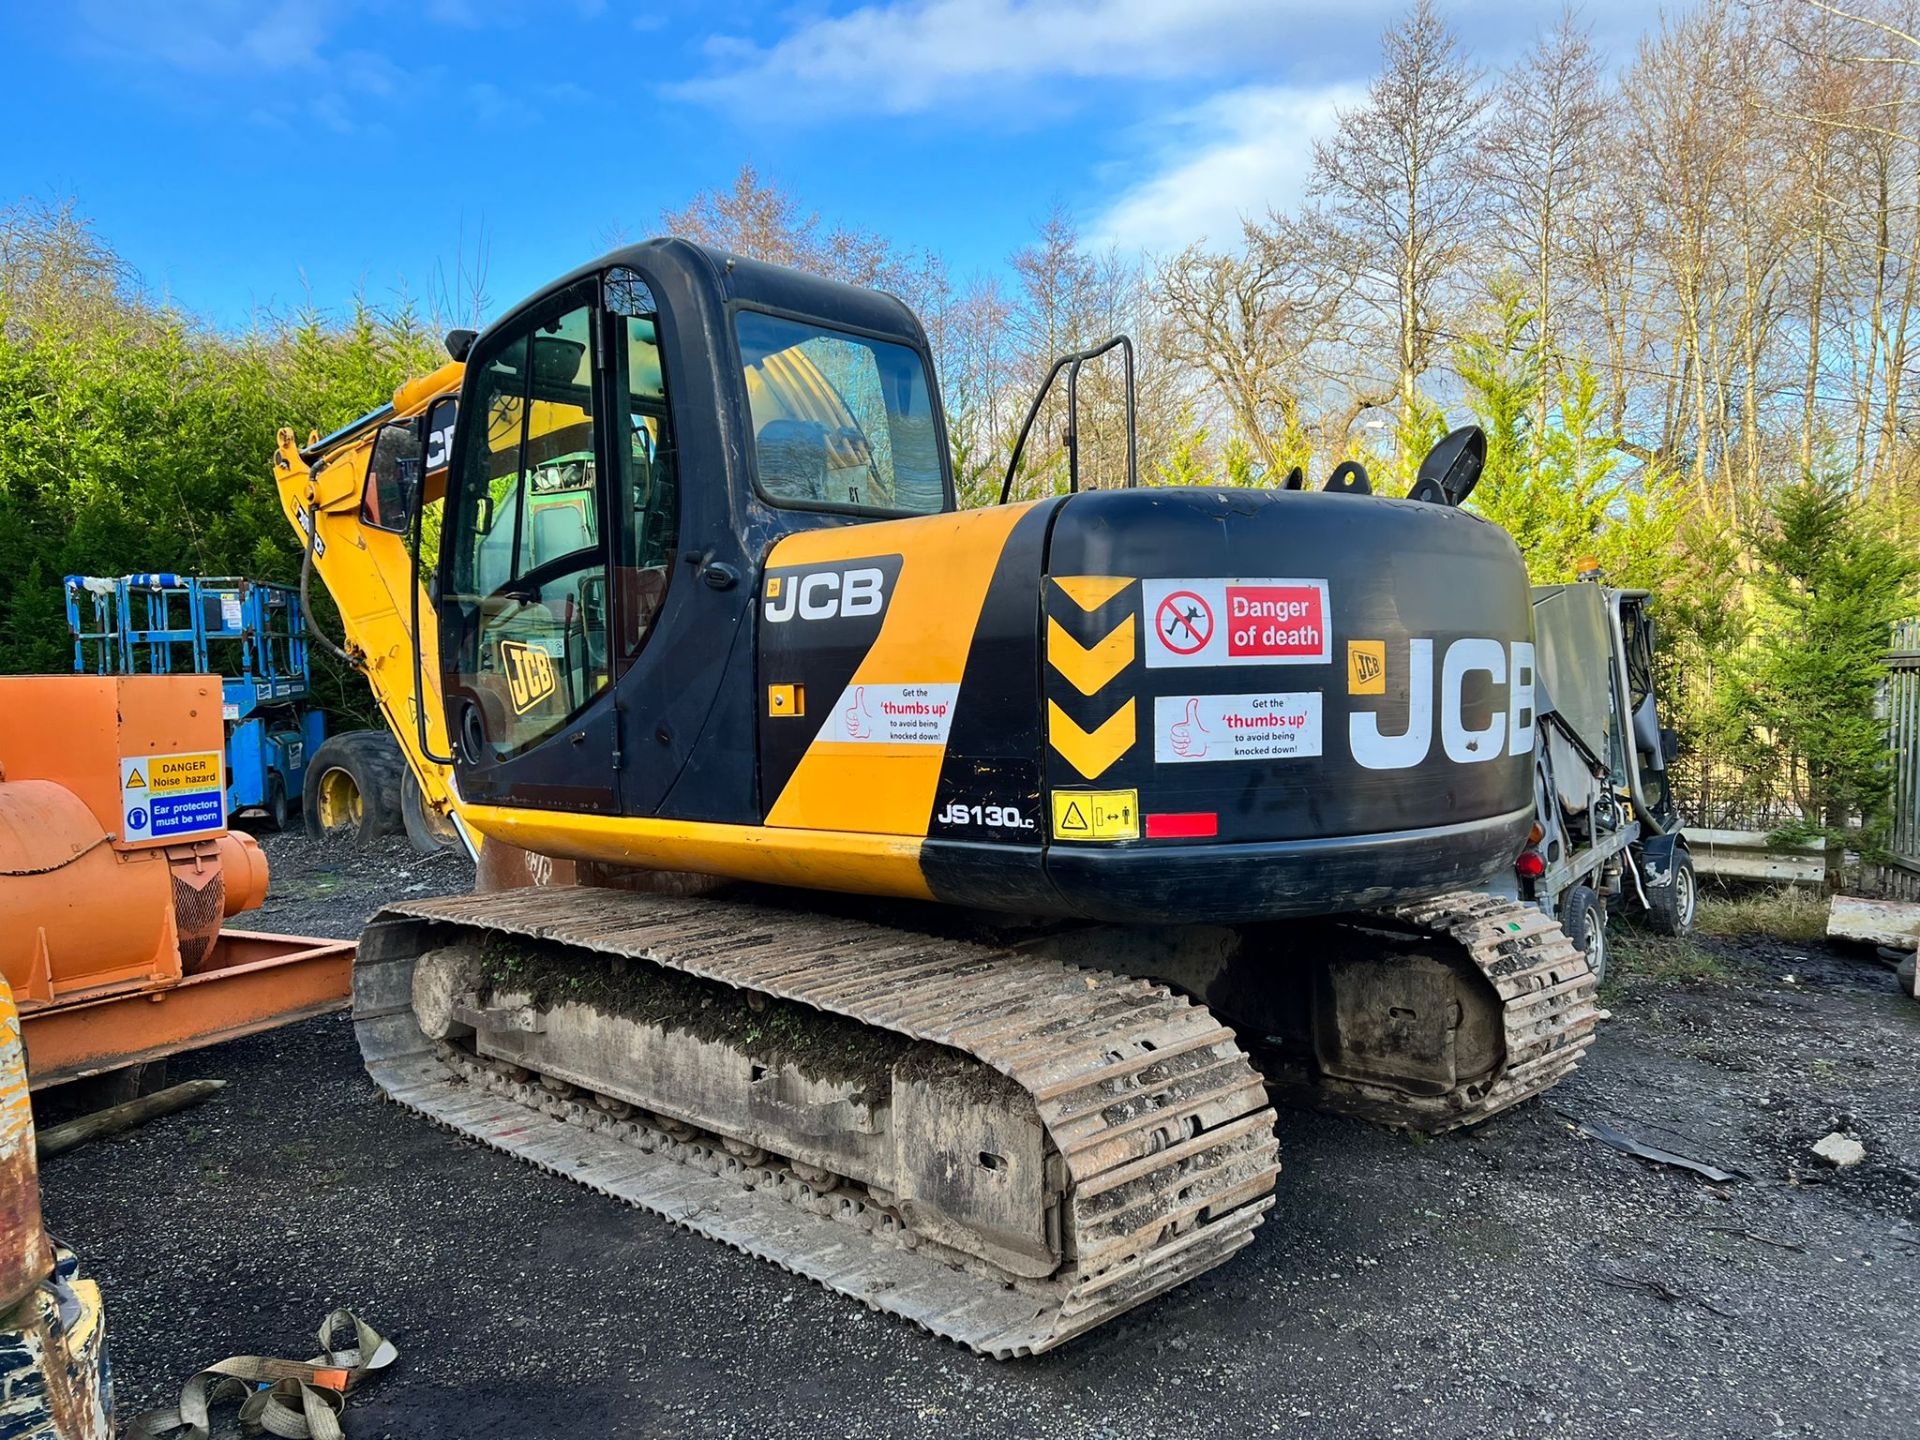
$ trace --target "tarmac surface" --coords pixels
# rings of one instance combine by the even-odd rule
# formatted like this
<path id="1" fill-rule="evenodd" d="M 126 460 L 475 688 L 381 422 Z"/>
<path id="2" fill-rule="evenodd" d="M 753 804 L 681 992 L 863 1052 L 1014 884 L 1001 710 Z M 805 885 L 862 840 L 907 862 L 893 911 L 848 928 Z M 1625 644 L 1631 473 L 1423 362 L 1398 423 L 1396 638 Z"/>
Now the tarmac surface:
<path id="1" fill-rule="evenodd" d="M 1621 982 L 1597 1043 L 1570 1082 L 1473 1132 L 1421 1142 L 1319 1114 L 1282 1111 L 1278 1202 L 1254 1244 L 1222 1268 L 1050 1355 L 1007 1363 L 983 1359 L 764 1264 L 445 1133 L 380 1099 L 360 1067 L 348 1020 L 331 1017 L 174 1059 L 171 1079 L 224 1076 L 229 1088 L 201 1106 L 45 1164 L 45 1215 L 104 1285 L 121 1417 L 171 1399 L 188 1373 L 231 1353 L 311 1355 L 313 1328 L 331 1307 L 355 1308 L 399 1346 L 400 1362 L 351 1397 L 345 1423 L 355 1440 L 490 1440 L 628 1436 L 910 1436 L 1661 1437 L 1913 1437 L 1920 1412 L 1920 1008 L 1869 955 L 1754 938 L 1704 942 L 1731 971 L 1727 983 Z M 381 898 L 465 890 L 465 861 L 334 848 L 273 836 L 274 899 L 244 927 L 349 936 Z M 1652 1167 L 1578 1133 L 1583 1118 L 1747 1176 L 1718 1186 L 1680 1169 Z M 1836 1172 L 1810 1152 L 1835 1127 L 1865 1144 L 1864 1164 Z"/>

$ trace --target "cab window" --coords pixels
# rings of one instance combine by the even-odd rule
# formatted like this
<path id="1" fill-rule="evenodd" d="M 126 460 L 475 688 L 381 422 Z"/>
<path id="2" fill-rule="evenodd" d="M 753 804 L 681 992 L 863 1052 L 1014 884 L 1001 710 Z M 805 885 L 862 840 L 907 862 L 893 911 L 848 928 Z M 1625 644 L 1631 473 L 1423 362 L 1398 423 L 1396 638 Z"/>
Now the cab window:
<path id="1" fill-rule="evenodd" d="M 614 572 L 618 591 L 619 657 L 624 663 L 638 653 L 651 632 L 673 574 L 678 534 L 678 480 L 658 328 L 657 307 L 645 282 L 631 271 L 618 267 L 607 276 L 608 304 L 620 343 L 615 347 L 620 360 L 615 393 L 623 398 L 626 443 L 621 458 L 624 465 L 625 529 L 619 540 Z"/>
<path id="2" fill-rule="evenodd" d="M 945 488 L 936 423 L 924 367 L 918 353 L 909 347 L 780 316 L 742 309 L 735 319 L 754 440 L 754 475 L 762 495 L 774 504 L 897 514 L 933 513 L 945 509 Z"/>
<path id="3" fill-rule="evenodd" d="M 611 676 L 605 498 L 597 458 L 593 329 L 597 316 L 589 287 L 558 298 L 529 330 L 510 336 L 484 359 L 476 401 L 486 429 L 466 450 L 450 601 L 459 619 L 455 682 L 461 703 L 458 734 L 472 761 L 507 758 L 545 739 L 607 686 Z"/>

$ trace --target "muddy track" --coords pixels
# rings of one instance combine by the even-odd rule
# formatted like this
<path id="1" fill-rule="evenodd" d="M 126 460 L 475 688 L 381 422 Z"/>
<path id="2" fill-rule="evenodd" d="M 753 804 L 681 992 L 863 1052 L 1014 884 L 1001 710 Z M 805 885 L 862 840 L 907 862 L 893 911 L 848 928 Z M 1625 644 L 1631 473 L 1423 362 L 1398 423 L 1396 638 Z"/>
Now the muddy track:
<path id="1" fill-rule="evenodd" d="M 368 928 L 355 972 L 355 1017 L 368 1072 L 392 1098 L 461 1133 L 772 1262 L 984 1353 L 1005 1356 L 1042 1352 L 1218 1265 L 1249 1241 L 1268 1207 L 1278 1163 L 1272 1110 L 1234 1035 L 1203 1008 L 1155 984 L 1010 952 L 942 941 L 853 920 L 789 911 L 772 924 L 763 907 L 569 888 L 459 897 L 389 906 Z M 414 960 L 428 949 L 506 935 L 636 960 L 961 1052 L 1003 1074 L 1027 1092 L 1066 1171 L 1061 1271 L 1045 1282 L 1025 1281 L 931 1242 L 887 1206 L 838 1187 L 825 1192 L 781 1163 L 748 1163 L 711 1136 L 689 1136 L 567 1099 L 436 1044 L 418 1029 L 412 1006 Z"/>

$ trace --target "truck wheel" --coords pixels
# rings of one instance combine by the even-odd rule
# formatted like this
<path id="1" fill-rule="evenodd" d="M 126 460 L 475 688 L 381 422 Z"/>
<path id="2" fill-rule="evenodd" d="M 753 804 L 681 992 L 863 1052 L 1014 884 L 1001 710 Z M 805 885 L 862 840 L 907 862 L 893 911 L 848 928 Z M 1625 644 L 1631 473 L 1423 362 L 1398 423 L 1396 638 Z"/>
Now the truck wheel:
<path id="1" fill-rule="evenodd" d="M 348 731 L 326 739 L 307 766 L 303 796 L 305 828 L 312 837 L 349 837 L 362 844 L 398 832 L 402 825 L 401 790 L 406 767 L 395 741 L 383 730 Z"/>
<path id="2" fill-rule="evenodd" d="M 402 791 L 402 813 L 405 832 L 414 850 L 424 856 L 458 848 L 460 838 L 451 823 L 426 804 L 423 790 L 410 768 L 404 777 Z"/>
<path id="3" fill-rule="evenodd" d="M 1561 912 L 1561 925 L 1573 943 L 1586 957 L 1597 982 L 1605 981 L 1607 962 L 1606 911 L 1603 901 L 1593 888 L 1583 884 L 1570 887 L 1563 897 Z"/>
<path id="4" fill-rule="evenodd" d="M 1649 926 L 1658 933 L 1671 936 L 1685 936 L 1693 931 L 1697 901 L 1697 883 L 1693 865 L 1685 847 L 1675 846 L 1672 881 L 1668 886 L 1646 888 Z"/>
<path id="5" fill-rule="evenodd" d="M 274 831 L 283 832 L 290 828 L 291 814 L 283 777 L 277 773 L 269 777 L 265 808 Z"/>

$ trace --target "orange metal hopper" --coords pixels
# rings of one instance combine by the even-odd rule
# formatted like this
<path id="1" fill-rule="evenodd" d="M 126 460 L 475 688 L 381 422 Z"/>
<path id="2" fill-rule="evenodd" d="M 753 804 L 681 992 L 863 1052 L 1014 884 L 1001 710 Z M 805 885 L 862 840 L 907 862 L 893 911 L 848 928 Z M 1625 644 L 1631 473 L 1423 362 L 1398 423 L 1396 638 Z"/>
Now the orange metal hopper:
<path id="1" fill-rule="evenodd" d="M 263 903 L 268 882 L 267 858 L 250 836 L 226 830 L 224 740 L 220 678 L 201 675 L 99 676 L 0 677 L 0 972 L 18 1002 L 35 1089 L 343 1008 L 350 991 L 352 943 L 221 930 L 223 920 Z"/>

